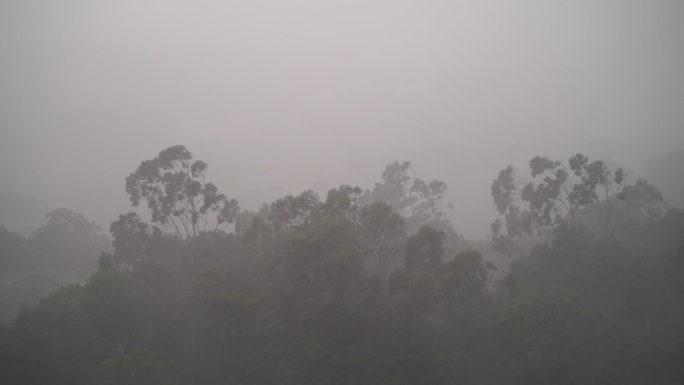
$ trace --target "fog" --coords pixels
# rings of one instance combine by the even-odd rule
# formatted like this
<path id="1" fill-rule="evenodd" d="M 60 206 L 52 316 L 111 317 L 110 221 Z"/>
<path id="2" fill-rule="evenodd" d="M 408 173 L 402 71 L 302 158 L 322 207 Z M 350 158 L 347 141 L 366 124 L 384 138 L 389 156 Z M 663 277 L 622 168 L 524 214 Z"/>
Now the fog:
<path id="1" fill-rule="evenodd" d="M 490 1 L 403 0 L 101 1 L 22 1 L 0 2 L 0 384 L 429 384 L 576 385 L 684 384 L 684 35 L 684 2 L 668 0 Z"/>
<path id="2" fill-rule="evenodd" d="M 170 145 L 182 144 L 209 165 L 209 175 L 222 191 L 250 210 L 287 194 L 311 188 L 321 194 L 343 183 L 371 188 L 388 162 L 410 160 L 418 178 L 444 180 L 449 186 L 448 201 L 454 204 L 452 219 L 458 232 L 470 237 L 485 238 L 495 211 L 488 191 L 499 170 L 512 163 L 521 165 L 537 154 L 563 160 L 578 152 L 625 167 L 633 178 L 658 165 L 659 159 L 684 148 L 684 4 L 672 1 L 496 1 L 355 1 L 333 2 L 293 0 L 289 1 L 209 2 L 115 1 L 3 2 L 0 6 L 0 186 L 4 216 L 19 205 L 24 216 L 40 218 L 48 208 L 68 207 L 106 225 L 130 208 L 123 181 L 139 164 Z M 27 219 L 20 226 L 40 225 Z"/>

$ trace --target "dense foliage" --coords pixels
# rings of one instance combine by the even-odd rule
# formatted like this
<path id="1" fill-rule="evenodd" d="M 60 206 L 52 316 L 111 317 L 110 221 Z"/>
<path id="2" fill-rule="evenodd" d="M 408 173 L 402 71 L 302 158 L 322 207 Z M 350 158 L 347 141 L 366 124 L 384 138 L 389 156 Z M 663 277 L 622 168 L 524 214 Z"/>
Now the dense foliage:
<path id="1" fill-rule="evenodd" d="M 446 185 L 438 181 L 427 183 L 407 174 L 410 162 L 389 164 L 382 181 L 372 191 L 344 185 L 330 191 L 324 201 L 311 191 L 280 199 L 256 212 L 235 213 L 235 232 L 204 231 L 190 218 L 190 232 L 166 232 L 146 223 L 135 213 L 123 214 L 111 227 L 114 250 L 99 257 L 99 268 L 84 285 L 67 285 L 34 305 L 23 309 L 12 326 L 0 329 L 0 383 L 18 384 L 526 384 L 684 384 L 684 210 L 647 211 L 648 220 L 630 220 L 643 211 L 617 218 L 615 231 L 598 233 L 584 222 L 553 219 L 548 238 L 517 258 L 501 283 L 493 280 L 495 265 L 454 233 L 440 204 Z M 23 241 L 0 228 L 4 264 L 21 263 L 9 257 L 22 254 Z M 620 191 L 622 201 L 630 202 L 655 196 L 650 185 L 641 182 Z M 591 201 L 575 214 L 592 216 Z M 578 156 L 578 171 L 593 164 Z M 200 199 L 187 194 L 177 199 Z M 534 195 L 545 187 L 532 187 Z"/>
<path id="2" fill-rule="evenodd" d="M 36 304 L 40 298 L 66 284 L 82 284 L 98 269 L 97 256 L 102 252 L 111 250 L 111 239 L 102 234 L 100 227 L 81 214 L 64 208 L 51 211 L 46 214 L 47 223 L 28 237 L 9 231 L 0 225 L 0 324 L 9 324 L 23 306 Z"/>

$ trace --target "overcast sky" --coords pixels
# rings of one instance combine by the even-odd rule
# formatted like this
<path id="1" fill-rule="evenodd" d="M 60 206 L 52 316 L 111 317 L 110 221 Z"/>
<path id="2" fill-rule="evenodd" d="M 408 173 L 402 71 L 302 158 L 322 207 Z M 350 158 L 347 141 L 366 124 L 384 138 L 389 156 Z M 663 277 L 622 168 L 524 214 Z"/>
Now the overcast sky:
<path id="1" fill-rule="evenodd" d="M 223 191 L 249 209 L 287 194 L 313 188 L 322 194 L 341 183 L 372 187 L 388 162 L 410 160 L 419 178 L 446 180 L 457 230 L 469 237 L 484 237 L 495 214 L 488 189 L 500 169 L 511 163 L 522 165 L 536 154 L 562 159 L 579 152 L 636 170 L 649 159 L 684 147 L 684 1 L 545 1 L 261 0 L 239 1 L 0 1 L 0 193 L 24 194 L 49 207 L 69 207 L 105 225 L 129 209 L 123 179 L 142 162 L 170 145 L 183 144 L 197 157 L 209 163 L 209 175 Z"/>

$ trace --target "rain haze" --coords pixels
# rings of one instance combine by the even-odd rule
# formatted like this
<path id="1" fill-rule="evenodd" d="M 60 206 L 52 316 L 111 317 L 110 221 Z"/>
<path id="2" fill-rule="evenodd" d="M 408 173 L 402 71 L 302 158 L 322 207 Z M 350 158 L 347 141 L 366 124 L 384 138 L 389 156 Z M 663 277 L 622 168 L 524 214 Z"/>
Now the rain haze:
<path id="1" fill-rule="evenodd" d="M 681 164 L 684 145 L 684 4 L 673 1 L 491 1 L 286 1 L 163 2 L 159 1 L 60 2 L 4 1 L 0 7 L 0 178 L 6 227 L 14 209 L 21 207 L 29 219 L 12 217 L 14 224 L 36 228 L 49 208 L 69 207 L 105 226 L 130 207 L 123 180 L 143 161 L 172 145 L 181 144 L 209 165 L 209 176 L 226 195 L 237 198 L 243 208 L 254 209 L 277 198 L 311 188 L 322 195 L 342 183 L 369 188 L 379 180 L 384 166 L 394 161 L 410 160 L 418 178 L 444 180 L 449 186 L 446 201 L 455 204 L 450 214 L 457 231 L 467 237 L 486 238 L 494 211 L 489 189 L 499 170 L 512 163 L 522 166 L 535 154 L 563 160 L 578 152 L 623 166 L 634 176 L 668 156 Z M 666 199 L 676 200 L 682 197 L 665 191 Z M 681 183 L 670 190 L 682 194 Z"/>
<path id="2" fill-rule="evenodd" d="M 271 385 L 485 385 L 684 385 L 684 0 L 477 1 L 417 0 L 72 1 L 0 0 L 0 384 L 201 385 L 248 384 Z"/>

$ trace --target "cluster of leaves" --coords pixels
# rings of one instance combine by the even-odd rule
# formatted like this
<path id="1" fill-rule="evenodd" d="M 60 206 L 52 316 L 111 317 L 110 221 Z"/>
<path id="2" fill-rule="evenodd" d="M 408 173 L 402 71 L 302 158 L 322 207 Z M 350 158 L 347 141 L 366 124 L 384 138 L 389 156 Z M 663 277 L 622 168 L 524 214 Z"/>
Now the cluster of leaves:
<path id="1" fill-rule="evenodd" d="M 443 207 L 443 199 L 447 189 L 446 183 L 438 180 L 427 182 L 410 175 L 413 169 L 411 163 L 407 161 L 402 163 L 396 162 L 388 165 L 382 174 L 382 182 L 377 182 L 372 190 L 366 192 L 365 200 L 385 202 L 396 212 L 405 218 L 409 232 L 414 232 L 423 225 L 427 224 L 445 230 L 450 227 L 449 221 Z"/>
<path id="2" fill-rule="evenodd" d="M 615 230 L 619 211 L 627 210 L 644 220 L 654 220 L 664 213 L 662 197 L 653 186 L 641 179 L 633 186 L 625 186 L 625 171 L 620 168 L 612 172 L 602 160 L 592 161 L 587 157 L 579 153 L 569 159 L 567 164 L 538 156 L 529 161 L 530 174 L 533 179 L 529 182 L 524 174 L 511 165 L 501 171 L 491 187 L 491 194 L 500 217 L 492 223 L 493 246 L 496 250 L 508 254 L 512 254 L 520 251 L 520 246 L 515 239 L 545 236 L 552 238 L 554 232 L 562 226 L 573 227 L 581 226 L 588 227 L 598 233 L 608 234 Z M 624 203 L 618 204 L 621 199 Z"/>

